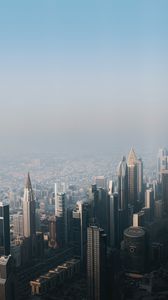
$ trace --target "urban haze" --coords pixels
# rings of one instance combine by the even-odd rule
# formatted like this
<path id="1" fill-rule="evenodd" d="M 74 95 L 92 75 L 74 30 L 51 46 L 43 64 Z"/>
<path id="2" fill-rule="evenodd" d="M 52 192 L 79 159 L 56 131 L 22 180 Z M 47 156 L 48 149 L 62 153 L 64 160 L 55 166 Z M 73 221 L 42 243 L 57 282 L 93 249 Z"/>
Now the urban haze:
<path id="1" fill-rule="evenodd" d="M 0 2 L 0 192 L 0 300 L 164 300 L 168 299 L 168 130 L 167 122 L 168 97 L 168 0 L 87 0 L 83 1 L 71 0 L 31 0 L 27 1 L 15 0 L 8 0 Z"/>

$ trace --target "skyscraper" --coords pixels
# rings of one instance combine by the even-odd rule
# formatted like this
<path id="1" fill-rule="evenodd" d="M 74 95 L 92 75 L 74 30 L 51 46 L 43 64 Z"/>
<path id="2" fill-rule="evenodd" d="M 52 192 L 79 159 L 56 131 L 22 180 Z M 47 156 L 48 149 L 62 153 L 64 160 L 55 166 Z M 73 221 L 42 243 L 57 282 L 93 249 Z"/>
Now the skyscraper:
<path id="1" fill-rule="evenodd" d="M 106 183 L 107 185 L 105 176 L 96 176 L 95 179 L 95 183 L 97 187 L 98 188 L 102 188 L 106 189 Z"/>
<path id="2" fill-rule="evenodd" d="M 67 225 L 66 218 L 66 194 L 64 193 L 57 193 L 56 202 L 56 229 L 57 245 L 58 247 L 62 247 L 65 245 L 66 241 L 67 232 L 66 223 Z"/>
<path id="3" fill-rule="evenodd" d="M 18 212 L 18 213 L 13 215 L 13 231 L 15 236 L 23 236 L 23 215 Z"/>
<path id="4" fill-rule="evenodd" d="M 87 228 L 89 220 L 89 206 L 87 202 L 79 201 L 78 201 L 75 208 L 72 213 L 72 238 L 74 246 L 74 254 L 80 256 L 82 264 L 84 262 L 85 262 L 86 257 L 87 235 Z"/>
<path id="5" fill-rule="evenodd" d="M 144 217 L 145 219 L 144 213 L 145 215 L 144 211 L 141 211 L 135 214 L 133 214 L 133 227 L 135 227 L 142 226 L 143 228 L 144 224 Z"/>
<path id="6" fill-rule="evenodd" d="M 10 253 L 10 234 L 9 217 L 9 205 L 2 202 L 0 202 L 0 255 L 4 255 L 8 256 Z"/>
<path id="7" fill-rule="evenodd" d="M 118 210 L 119 208 L 117 215 L 118 213 L 118 246 L 120 241 L 121 242 L 123 235 L 123 233 L 124 229 L 128 227 L 128 169 L 126 159 L 124 156 L 122 160 L 119 164 L 118 169 Z"/>
<path id="8" fill-rule="evenodd" d="M 128 168 L 128 200 L 129 204 L 133 205 L 135 208 L 136 209 L 137 202 L 138 198 L 137 189 L 137 158 L 135 153 L 133 149 L 132 147 L 129 154 L 127 162 Z"/>
<path id="9" fill-rule="evenodd" d="M 98 199 L 98 192 L 96 184 L 95 184 L 93 185 L 92 185 L 88 192 L 88 200 L 90 207 L 90 222 L 91 224 L 95 224 L 96 220 L 96 207 Z"/>
<path id="10" fill-rule="evenodd" d="M 104 234 L 104 230 L 95 226 L 90 226 L 87 230 L 87 268 L 88 290 L 88 299 L 91 300 L 102 300 L 106 299 L 106 288 L 105 284 L 107 280 L 106 279 L 106 235 Z"/>
<path id="11" fill-rule="evenodd" d="M 162 193 L 163 209 L 163 213 L 166 215 L 168 215 L 168 170 L 163 170 L 161 173 L 162 189 Z"/>
<path id="12" fill-rule="evenodd" d="M 154 216 L 154 210 L 155 206 L 154 199 L 154 194 L 153 189 L 149 188 L 151 189 L 147 189 L 145 193 L 145 207 L 150 209 L 150 219 L 152 220 Z"/>
<path id="13" fill-rule="evenodd" d="M 126 210 L 128 209 L 128 169 L 126 159 L 124 156 L 122 160 L 119 164 L 118 169 L 118 191 L 119 205 L 119 209 Z"/>
<path id="14" fill-rule="evenodd" d="M 168 150 L 165 148 L 160 148 L 158 153 L 157 160 L 157 170 L 158 178 L 159 182 L 161 182 L 162 176 L 161 177 L 161 172 L 168 169 Z"/>
<path id="15" fill-rule="evenodd" d="M 65 215 L 65 210 L 66 194 L 64 193 L 57 193 L 56 202 L 56 216 L 59 217 L 64 217 Z"/>
<path id="16" fill-rule="evenodd" d="M 133 273 L 145 273 L 143 272 L 147 269 L 148 259 L 148 249 L 149 251 L 148 242 L 148 238 L 147 233 L 144 229 L 144 228 L 138 226 L 134 227 L 131 226 L 124 231 L 124 238 L 122 250 L 124 255 L 124 261 L 123 261 L 126 272 Z"/>
<path id="17" fill-rule="evenodd" d="M 53 216 L 49 218 L 49 247 L 53 248 L 57 248 L 57 244 L 56 233 L 56 218 L 57 217 Z"/>
<path id="18" fill-rule="evenodd" d="M 3 300 L 16 300 L 15 294 L 14 281 L 14 263 L 13 259 L 10 254 L 9 256 L 1 256 L 0 259 L 0 299 Z"/>
<path id="19" fill-rule="evenodd" d="M 31 182 L 29 173 L 28 172 L 26 183 L 24 190 L 23 209 L 23 228 L 24 236 L 27 237 L 32 237 L 36 230 L 35 225 L 35 204 L 33 192 Z"/>
<path id="20" fill-rule="evenodd" d="M 109 241 L 110 247 L 115 248 L 118 246 L 119 236 L 119 227 L 118 220 L 119 222 L 118 205 L 118 193 L 115 193 L 111 195 L 109 201 L 110 203 L 109 208 L 110 206 L 109 213 L 110 217 L 109 218 Z"/>
<path id="21" fill-rule="evenodd" d="M 144 201 L 143 200 L 143 163 L 141 158 L 137 159 L 137 196 L 138 198 L 136 199 L 140 202 Z"/>
<path id="22" fill-rule="evenodd" d="M 96 224 L 97 224 L 106 231 L 104 232 L 107 233 L 108 233 L 108 221 L 109 207 L 108 202 L 109 204 L 109 196 L 107 190 L 102 188 L 98 188 L 97 191 L 97 200 L 95 204 L 95 210 Z"/>
<path id="23" fill-rule="evenodd" d="M 114 183 L 111 179 L 108 183 L 108 194 L 111 195 L 113 194 L 114 190 Z"/>
<path id="24" fill-rule="evenodd" d="M 54 184 L 54 188 L 55 202 L 55 216 L 57 213 L 57 183 Z"/>

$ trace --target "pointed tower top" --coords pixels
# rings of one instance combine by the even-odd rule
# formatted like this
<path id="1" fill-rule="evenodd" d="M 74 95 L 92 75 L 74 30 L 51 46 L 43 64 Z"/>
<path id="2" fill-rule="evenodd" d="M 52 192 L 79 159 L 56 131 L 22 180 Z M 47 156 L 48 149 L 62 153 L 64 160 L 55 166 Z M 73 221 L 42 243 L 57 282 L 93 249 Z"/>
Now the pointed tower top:
<path id="1" fill-rule="evenodd" d="M 127 165 L 126 158 L 127 157 L 123 156 L 121 161 L 120 162 L 118 166 L 118 171 L 117 169 L 118 176 L 126 176 L 127 169 Z"/>
<path id="2" fill-rule="evenodd" d="M 30 189 L 32 189 L 31 180 L 30 179 L 30 175 L 28 171 L 26 182 L 25 187 L 25 188 Z"/>
<path id="3" fill-rule="evenodd" d="M 128 156 L 128 160 L 127 161 L 128 165 L 135 165 L 137 161 L 137 158 L 135 152 L 133 148 L 131 148 L 131 149 Z"/>

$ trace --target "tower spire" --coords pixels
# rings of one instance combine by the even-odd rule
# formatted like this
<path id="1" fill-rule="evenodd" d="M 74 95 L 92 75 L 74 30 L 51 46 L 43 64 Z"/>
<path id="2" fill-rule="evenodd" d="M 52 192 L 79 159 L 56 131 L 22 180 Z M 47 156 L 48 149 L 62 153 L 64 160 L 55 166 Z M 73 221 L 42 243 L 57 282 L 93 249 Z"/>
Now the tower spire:
<path id="1" fill-rule="evenodd" d="M 30 189 L 32 189 L 31 180 L 30 181 L 30 176 L 29 172 L 28 172 L 26 180 L 25 188 Z"/>
<path id="2" fill-rule="evenodd" d="M 128 156 L 128 160 L 127 161 L 128 165 L 135 165 L 137 161 L 137 157 L 133 148 L 131 148 L 131 149 Z"/>

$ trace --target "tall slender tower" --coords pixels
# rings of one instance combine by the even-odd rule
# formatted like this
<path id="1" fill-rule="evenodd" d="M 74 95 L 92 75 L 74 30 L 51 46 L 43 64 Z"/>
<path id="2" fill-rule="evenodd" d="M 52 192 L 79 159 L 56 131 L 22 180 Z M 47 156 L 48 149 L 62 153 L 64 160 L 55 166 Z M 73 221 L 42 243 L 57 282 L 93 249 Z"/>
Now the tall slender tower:
<path id="1" fill-rule="evenodd" d="M 162 170 L 161 174 L 162 190 L 162 197 L 163 207 L 163 211 L 164 215 L 168 216 L 168 170 Z"/>
<path id="2" fill-rule="evenodd" d="M 162 170 L 163 171 L 168 169 L 168 150 L 166 148 L 163 148 L 159 149 L 159 150 L 157 158 L 157 167 L 158 181 L 161 182 L 162 176 L 161 172 L 162 174 Z"/>
<path id="3" fill-rule="evenodd" d="M 64 193 L 57 193 L 56 204 L 56 229 L 57 245 L 58 247 L 62 247 L 65 245 L 67 238 L 67 229 L 66 212 L 66 194 Z"/>
<path id="4" fill-rule="evenodd" d="M 109 237 L 110 247 L 112 248 L 116 248 L 118 246 L 119 238 L 119 226 L 118 222 L 119 217 L 118 206 L 119 208 L 118 201 L 118 193 L 114 193 L 110 196 L 109 203 L 110 201 L 109 210 L 109 216 L 110 214 L 109 223 Z"/>
<path id="5" fill-rule="evenodd" d="M 143 163 L 141 158 L 140 157 L 137 161 L 137 187 L 138 201 L 142 202 L 144 200 L 143 197 L 144 199 L 143 194 Z"/>
<path id="6" fill-rule="evenodd" d="M 55 202 L 55 217 L 57 213 L 57 183 L 55 183 L 54 186 Z"/>
<path id="7" fill-rule="evenodd" d="M 6 204 L 2 202 L 0 202 L 0 256 L 3 255 L 4 255 L 8 256 L 10 253 L 10 234 L 9 217 L 9 204 Z"/>
<path id="8" fill-rule="evenodd" d="M 126 210 L 128 209 L 128 169 L 126 159 L 124 156 L 122 160 L 119 164 L 118 169 L 118 189 L 119 205 L 119 209 Z"/>
<path id="9" fill-rule="evenodd" d="M 138 198 L 137 187 L 137 158 L 133 148 L 131 148 L 130 153 L 129 153 L 127 162 L 128 168 L 128 201 L 130 205 L 136 206 Z"/>
<path id="10" fill-rule="evenodd" d="M 29 173 L 28 172 L 26 183 L 24 190 L 23 209 L 23 228 L 24 236 L 27 237 L 31 237 L 34 235 L 36 230 L 35 225 L 35 204 L 33 192 L 31 182 Z"/>
<path id="11" fill-rule="evenodd" d="M 72 212 L 72 238 L 74 246 L 74 250 L 75 254 L 76 255 L 80 256 L 81 260 L 81 262 L 85 264 L 86 266 L 86 259 L 87 233 L 87 228 L 89 221 L 89 206 L 87 202 L 82 201 L 78 201 L 75 208 Z"/>
<path id="12" fill-rule="evenodd" d="M 88 290 L 88 299 L 91 300 L 101 300 L 106 299 L 106 289 L 105 284 L 107 280 L 106 275 L 106 235 L 104 234 L 104 230 L 95 226 L 90 226 L 87 230 L 87 268 Z"/>
<path id="13" fill-rule="evenodd" d="M 49 218 L 49 246 L 52 248 L 57 248 L 57 241 L 56 237 L 57 239 L 56 232 L 56 218 L 57 217 L 53 216 Z"/>
<path id="14" fill-rule="evenodd" d="M 122 160 L 119 164 L 118 169 L 118 198 L 119 202 L 118 219 L 118 242 L 120 242 L 122 240 L 124 228 L 125 230 L 128 226 L 128 169 L 126 159 L 124 156 Z"/>

